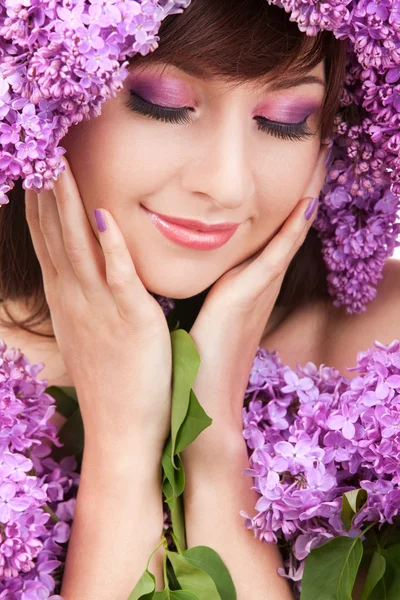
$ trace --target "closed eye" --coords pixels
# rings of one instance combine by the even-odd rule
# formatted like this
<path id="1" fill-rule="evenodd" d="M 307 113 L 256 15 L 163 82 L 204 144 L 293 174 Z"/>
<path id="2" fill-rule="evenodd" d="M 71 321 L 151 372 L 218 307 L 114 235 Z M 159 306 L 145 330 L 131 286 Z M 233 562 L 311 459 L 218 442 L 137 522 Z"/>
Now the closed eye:
<path id="1" fill-rule="evenodd" d="M 165 123 L 178 124 L 188 124 L 192 122 L 191 115 L 196 110 L 192 107 L 173 108 L 152 103 L 144 99 L 131 89 L 127 105 L 132 111 L 142 115 Z M 257 122 L 259 130 L 268 133 L 276 138 L 293 141 L 299 141 L 304 140 L 314 135 L 307 125 L 307 117 L 301 123 L 286 123 L 270 120 L 264 117 L 256 116 L 253 118 Z"/>

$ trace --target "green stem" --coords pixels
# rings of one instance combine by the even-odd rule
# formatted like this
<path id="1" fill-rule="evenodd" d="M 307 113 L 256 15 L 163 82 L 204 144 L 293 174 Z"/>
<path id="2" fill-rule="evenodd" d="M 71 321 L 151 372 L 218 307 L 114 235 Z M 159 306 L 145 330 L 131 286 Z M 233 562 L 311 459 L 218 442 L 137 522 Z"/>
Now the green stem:
<path id="1" fill-rule="evenodd" d="M 377 549 L 379 553 L 381 552 L 382 548 L 380 544 L 379 538 L 376 532 L 376 531 L 373 530 L 372 532 L 374 539 L 376 547 L 376 551 Z"/>
<path id="2" fill-rule="evenodd" d="M 183 495 L 176 498 L 175 507 L 174 509 L 171 509 L 171 513 L 172 529 L 174 534 L 174 538 L 173 538 L 179 552 L 180 553 L 187 548 L 186 542 L 185 523 L 184 514 Z"/>
<path id="3" fill-rule="evenodd" d="M 167 569 L 167 555 L 166 551 L 164 552 L 163 563 L 164 564 L 163 569 L 164 581 L 165 589 L 170 590 L 169 585 Z"/>
<path id="4" fill-rule="evenodd" d="M 57 523 L 61 521 L 62 520 L 58 518 L 54 512 L 49 506 L 45 505 L 41 507 L 41 508 L 51 516 L 51 520 L 53 523 Z"/>
<path id="5" fill-rule="evenodd" d="M 177 548 L 179 554 L 182 554 L 182 550 L 178 541 L 172 530 L 171 529 L 170 534 Z"/>
<path id="6" fill-rule="evenodd" d="M 374 521 L 376 522 L 372 522 L 369 526 L 358 535 L 357 538 L 361 538 L 361 536 L 365 535 L 367 531 L 368 531 L 374 526 L 380 522 L 381 521 Z"/>
<path id="7" fill-rule="evenodd" d="M 165 546 L 166 541 L 164 535 L 163 538 L 161 541 L 152 552 L 149 558 L 146 566 L 146 570 L 149 570 L 149 565 L 152 558 L 156 551 L 163 545 Z"/>

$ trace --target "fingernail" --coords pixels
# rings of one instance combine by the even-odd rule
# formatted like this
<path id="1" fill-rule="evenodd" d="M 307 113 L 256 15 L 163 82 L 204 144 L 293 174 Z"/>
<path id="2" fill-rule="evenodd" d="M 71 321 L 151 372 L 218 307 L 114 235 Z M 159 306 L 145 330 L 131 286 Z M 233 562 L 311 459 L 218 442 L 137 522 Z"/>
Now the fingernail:
<path id="1" fill-rule="evenodd" d="M 318 198 L 313 198 L 310 202 L 307 209 L 305 213 L 305 217 L 308 221 L 312 216 L 318 203 Z"/>
<path id="2" fill-rule="evenodd" d="M 107 225 L 104 216 L 103 212 L 99 209 L 95 209 L 94 212 L 94 216 L 96 223 L 99 232 L 105 232 L 107 229 Z"/>

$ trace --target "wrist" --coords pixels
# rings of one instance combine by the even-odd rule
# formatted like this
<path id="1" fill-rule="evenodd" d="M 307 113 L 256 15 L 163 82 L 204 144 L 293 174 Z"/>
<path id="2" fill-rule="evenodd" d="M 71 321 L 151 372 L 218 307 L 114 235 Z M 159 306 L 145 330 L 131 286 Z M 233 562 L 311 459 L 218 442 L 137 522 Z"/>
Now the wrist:
<path id="1" fill-rule="evenodd" d="M 122 444 L 117 441 L 110 443 L 106 443 L 93 437 L 85 436 L 85 442 L 82 466 L 82 471 L 90 472 L 93 477 L 100 476 L 104 479 L 108 480 L 131 479 L 132 481 L 138 479 L 145 480 L 161 487 L 161 460 L 162 452 L 154 448 L 154 444 L 150 440 L 145 441 L 145 438 L 137 438 L 133 440 L 129 444 Z"/>
<path id="2" fill-rule="evenodd" d="M 203 431 L 194 442 L 183 451 L 181 456 L 185 469 L 194 469 L 206 472 L 208 477 L 213 472 L 220 472 L 220 468 L 225 468 L 227 465 L 248 463 L 248 456 L 246 443 L 243 437 L 241 428 L 224 425 L 219 427 L 213 423 L 210 427 Z"/>

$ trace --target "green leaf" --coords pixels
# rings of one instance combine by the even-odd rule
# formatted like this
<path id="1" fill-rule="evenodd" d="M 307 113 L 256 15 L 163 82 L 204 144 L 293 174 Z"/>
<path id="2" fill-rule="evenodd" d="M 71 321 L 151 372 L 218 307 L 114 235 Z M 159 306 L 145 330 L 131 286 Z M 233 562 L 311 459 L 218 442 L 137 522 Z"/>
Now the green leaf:
<path id="1" fill-rule="evenodd" d="M 152 600 L 154 597 L 154 595 L 156 584 L 155 576 L 146 569 L 129 596 L 128 600 Z"/>
<path id="2" fill-rule="evenodd" d="M 213 580 L 217 588 L 219 594 L 222 600 L 236 600 L 236 590 L 230 575 L 229 571 L 219 555 L 211 548 L 204 546 L 195 546 L 183 552 L 182 556 L 188 560 L 192 565 L 206 572 Z"/>
<path id="3" fill-rule="evenodd" d="M 386 548 L 395 545 L 399 544 L 400 540 L 400 519 L 395 517 L 393 520 L 393 524 L 386 523 L 380 528 L 379 533 L 379 544 L 382 548 Z"/>
<path id="4" fill-rule="evenodd" d="M 71 386 L 49 386 L 44 392 L 48 394 L 55 398 L 56 410 L 67 419 L 80 407 L 78 401 L 75 388 Z"/>
<path id="5" fill-rule="evenodd" d="M 343 494 L 341 517 L 343 523 L 347 531 L 351 530 L 352 522 L 354 517 L 364 505 L 367 500 L 368 496 L 367 490 L 361 488 L 359 489 L 350 491 Z"/>
<path id="6" fill-rule="evenodd" d="M 301 600 L 342 600 L 352 600 L 352 591 L 363 552 L 363 546 L 359 538 L 340 536 L 311 551 L 306 561 L 302 582 Z"/>
<path id="7" fill-rule="evenodd" d="M 183 493 L 185 484 L 185 476 L 183 464 L 179 455 L 176 456 L 176 468 L 175 468 L 171 458 L 171 448 L 172 444 L 171 439 L 169 439 L 162 456 L 162 466 L 164 474 L 164 480 L 166 479 L 171 485 L 173 496 L 178 497 Z M 163 490 L 166 496 L 168 503 L 168 494 Z M 170 489 L 166 486 L 166 490 L 170 493 Z"/>
<path id="8" fill-rule="evenodd" d="M 171 418 L 171 458 L 173 465 L 176 452 L 176 441 L 179 430 L 186 417 L 189 406 L 190 392 L 196 377 L 200 363 L 200 357 L 192 339 L 188 333 L 182 329 L 171 332 L 171 341 L 173 362 L 172 371 L 172 395 Z"/>
<path id="9" fill-rule="evenodd" d="M 176 504 L 176 497 L 174 494 L 172 486 L 170 482 L 166 479 L 163 483 L 162 489 L 163 493 L 165 496 L 165 500 L 171 510 Z"/>
<path id="10" fill-rule="evenodd" d="M 373 590 L 377 584 L 382 578 L 385 572 L 386 568 L 386 561 L 380 552 L 376 551 L 375 552 L 372 557 L 362 594 L 361 600 L 367 600 L 370 596 Z"/>
<path id="11" fill-rule="evenodd" d="M 399 600 L 400 578 L 400 544 L 396 544 L 382 550 L 381 553 L 386 562 L 386 569 L 384 574 L 374 589 L 370 597 L 370 600 Z"/>
<path id="12" fill-rule="evenodd" d="M 199 600 L 200 597 L 191 592 L 187 590 L 178 590 L 176 591 L 172 591 L 170 592 L 170 596 L 171 600 Z"/>
<path id="13" fill-rule="evenodd" d="M 167 551 L 167 556 L 171 563 L 178 581 L 182 588 L 182 591 L 188 591 L 193 593 L 200 600 L 221 600 L 221 599 L 216 586 L 212 578 L 204 571 L 193 565 L 181 555 L 174 552 Z"/>
<path id="14" fill-rule="evenodd" d="M 193 390 L 190 390 L 190 394 L 188 411 L 186 416 L 177 435 L 176 444 L 176 452 L 180 453 L 196 439 L 201 432 L 212 424 L 212 420 L 206 413 L 200 404 Z"/>
<path id="15" fill-rule="evenodd" d="M 185 550 L 187 548 L 186 537 L 185 517 L 184 510 L 184 505 L 183 496 L 181 496 L 176 499 L 175 505 L 171 509 L 171 515 L 172 529 L 175 536 L 176 541 L 179 551 Z"/>
<path id="16" fill-rule="evenodd" d="M 185 590 L 179 590 L 175 591 L 171 590 L 164 590 L 156 593 L 153 598 L 155 600 L 198 600 L 198 596 L 192 593 Z"/>
<path id="17" fill-rule="evenodd" d="M 176 578 L 175 573 L 171 564 L 169 560 L 167 558 L 166 563 L 166 569 L 168 581 L 168 586 L 170 590 L 180 590 L 181 588 L 180 584 Z"/>

